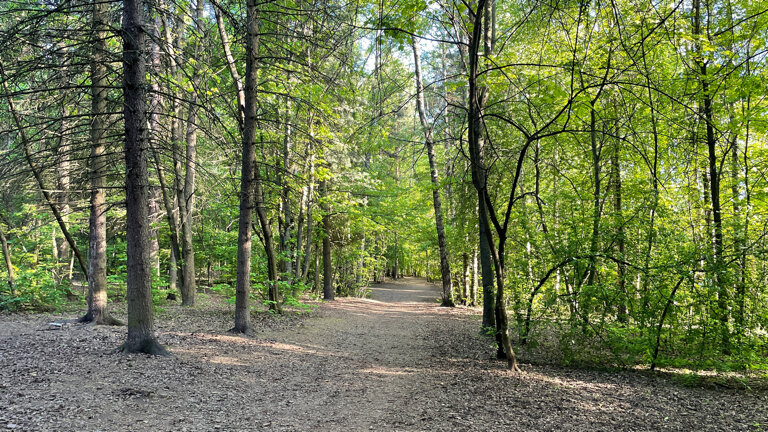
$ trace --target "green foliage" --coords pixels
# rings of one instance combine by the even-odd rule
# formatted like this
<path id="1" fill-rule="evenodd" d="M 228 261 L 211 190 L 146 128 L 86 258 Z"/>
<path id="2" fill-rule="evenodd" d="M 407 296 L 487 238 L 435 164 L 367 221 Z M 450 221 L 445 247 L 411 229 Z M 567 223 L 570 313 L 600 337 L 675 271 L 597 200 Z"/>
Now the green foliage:
<path id="1" fill-rule="evenodd" d="M 14 291 L 13 295 L 6 283 L 0 286 L 0 310 L 21 311 L 52 312 L 64 305 L 67 301 L 68 295 L 71 291 L 71 285 L 66 281 L 57 282 L 52 278 L 50 268 L 39 268 L 35 269 L 24 270 L 17 274 L 17 278 L 14 285 Z"/>

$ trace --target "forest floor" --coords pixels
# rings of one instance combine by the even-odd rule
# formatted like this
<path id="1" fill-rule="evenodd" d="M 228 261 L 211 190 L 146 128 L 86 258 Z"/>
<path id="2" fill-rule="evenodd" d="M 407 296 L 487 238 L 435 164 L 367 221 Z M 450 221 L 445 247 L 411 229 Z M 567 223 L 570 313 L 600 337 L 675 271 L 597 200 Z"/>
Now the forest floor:
<path id="1" fill-rule="evenodd" d="M 255 334 L 247 337 L 226 333 L 232 322 L 232 307 L 218 298 L 202 296 L 199 307 L 188 309 L 170 305 L 156 315 L 157 338 L 173 353 L 173 357 L 113 354 L 124 338 L 125 329 L 65 323 L 60 329 L 47 323 L 73 320 L 77 315 L 0 315 L 0 429 L 40 431 L 208 431 L 216 430 L 379 431 L 745 431 L 768 430 L 768 395 L 765 391 L 728 388 L 686 387 L 664 375 L 630 371 L 599 371 L 522 363 L 522 375 L 504 370 L 505 363 L 495 360 L 491 339 L 479 336 L 478 310 L 463 308 L 439 308 L 437 302 L 438 288 L 415 278 L 372 286 L 372 299 L 345 299 L 320 304 L 312 313 L 277 317 L 255 314 Z M 124 318 L 124 306 L 116 305 L 115 315 Z"/>

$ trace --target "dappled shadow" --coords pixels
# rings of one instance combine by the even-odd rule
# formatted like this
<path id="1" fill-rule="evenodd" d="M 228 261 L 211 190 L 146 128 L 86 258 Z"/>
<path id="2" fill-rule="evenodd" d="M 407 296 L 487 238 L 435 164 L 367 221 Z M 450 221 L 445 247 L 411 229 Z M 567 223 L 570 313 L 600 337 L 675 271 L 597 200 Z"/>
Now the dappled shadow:
<path id="1" fill-rule="evenodd" d="M 440 289 L 436 285 L 428 283 L 421 279 L 408 277 L 402 279 L 394 280 L 374 285 L 370 287 L 373 299 L 379 301 L 387 303 L 436 303 L 440 295 Z"/>
<path id="2" fill-rule="evenodd" d="M 509 372 L 493 356 L 492 340 L 478 336 L 479 321 L 468 308 L 440 308 L 434 300 L 439 293 L 437 287 L 418 280 L 381 284 L 371 299 L 341 299 L 323 304 L 311 318 L 276 319 L 266 327 L 255 321 L 253 337 L 225 333 L 231 315 L 178 312 L 171 322 L 159 321 L 158 339 L 176 356 L 170 359 L 135 355 L 104 355 L 124 338 L 124 329 L 74 326 L 55 331 L 30 332 L 22 326 L 5 326 L 4 345 L 0 344 L 0 368 L 4 373 L 0 396 L 0 420 L 20 424 L 24 430 L 260 430 L 476 430 L 480 431 L 693 430 L 747 430 L 768 418 L 762 394 L 682 387 L 657 375 L 631 371 L 613 372 L 525 365 L 523 376 Z M 183 331 L 208 327 L 208 331 Z"/>

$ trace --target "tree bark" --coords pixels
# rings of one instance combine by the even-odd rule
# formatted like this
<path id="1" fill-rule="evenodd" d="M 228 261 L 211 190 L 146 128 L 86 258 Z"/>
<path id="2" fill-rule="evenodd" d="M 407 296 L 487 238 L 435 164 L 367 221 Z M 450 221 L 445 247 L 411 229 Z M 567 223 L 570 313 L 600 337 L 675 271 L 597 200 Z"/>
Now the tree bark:
<path id="1" fill-rule="evenodd" d="M 214 5 L 214 11 L 217 25 L 228 69 L 235 85 L 238 104 L 237 114 L 238 123 L 241 130 L 244 129 L 245 94 L 240 76 L 232 53 L 229 39 L 220 9 L 217 1 Z"/>
<path id="2" fill-rule="evenodd" d="M 449 255 L 443 222 L 440 186 L 431 127 L 428 122 L 425 111 L 424 90 L 421 72 L 421 65 L 418 45 L 416 38 L 412 38 L 412 47 L 414 59 L 416 87 L 416 104 L 424 135 L 430 169 L 430 175 L 432 186 L 433 203 L 435 215 L 435 220 L 438 242 L 442 283 L 442 299 L 441 306 L 448 307 L 454 307 L 452 279 Z"/>
<path id="3" fill-rule="evenodd" d="M 71 165 L 70 161 L 71 155 L 71 146 L 67 134 L 67 130 L 69 126 L 67 109 L 66 106 L 61 106 L 61 121 L 58 139 L 57 156 L 57 190 L 55 194 L 56 204 L 60 210 L 62 219 L 65 225 L 69 226 L 69 216 L 71 211 L 69 199 L 71 179 Z M 66 267 L 69 261 L 69 250 L 68 243 L 62 238 L 56 245 L 56 256 L 60 264 Z M 67 87 L 66 77 L 62 77 L 61 82 L 62 87 Z M 62 74 L 66 73 L 66 69 L 62 69 Z M 65 270 L 66 274 L 70 272 Z"/>
<path id="4" fill-rule="evenodd" d="M 264 243 L 264 247 L 267 259 L 268 281 L 268 290 L 269 310 L 280 313 L 281 309 L 278 286 L 279 277 L 277 260 L 271 224 L 266 212 L 265 201 L 263 189 L 263 182 L 259 167 L 255 166 L 255 195 L 256 203 L 255 208 L 262 231 Z"/>
<path id="5" fill-rule="evenodd" d="M 11 296 L 15 296 L 15 289 L 14 285 L 15 279 L 14 270 L 12 262 L 11 252 L 9 247 L 5 233 L 2 228 L 2 225 L 0 225 L 0 246 L 2 247 L 2 251 L 4 259 L 5 266 L 7 271 L 7 282 L 9 286 Z"/>
<path id="6" fill-rule="evenodd" d="M 174 213 L 174 200 L 171 194 L 168 192 L 170 188 L 165 178 L 164 170 L 160 162 L 158 155 L 154 153 L 154 160 L 159 181 L 162 199 L 164 205 L 166 217 L 170 233 L 170 253 L 169 276 L 169 289 L 174 292 L 177 288 L 178 278 L 178 271 L 177 260 L 180 254 L 179 250 L 178 227 L 177 219 Z"/>
<path id="7" fill-rule="evenodd" d="M 330 213 L 330 207 L 328 203 L 328 190 L 327 179 L 323 179 L 320 186 L 321 190 L 322 198 L 321 204 L 323 212 L 322 220 L 324 233 L 323 234 L 322 252 L 323 258 L 323 296 L 324 300 L 335 300 L 335 292 L 333 286 L 333 278 L 332 257 L 330 235 L 331 226 Z"/>
<path id="8" fill-rule="evenodd" d="M 250 288 L 250 277 L 252 242 L 252 223 L 255 204 L 255 181 L 256 159 L 255 151 L 256 145 L 256 132 L 257 110 L 256 95 L 258 83 L 258 77 L 257 73 L 259 36 L 258 12 L 255 0 L 247 0 L 246 4 L 247 24 L 246 49 L 246 69 L 244 83 L 244 96 L 245 104 L 243 133 L 239 223 L 236 284 L 235 326 L 231 331 L 239 333 L 250 333 L 250 308 L 249 304 Z"/>
<path id="9" fill-rule="evenodd" d="M 145 95 L 146 91 L 145 31 L 143 25 L 144 4 L 142 0 L 124 0 L 123 23 L 123 61 L 124 77 L 123 81 L 125 132 L 126 193 L 127 289 L 128 317 L 128 335 L 121 349 L 126 352 L 141 352 L 156 355 L 168 355 L 167 351 L 156 341 L 154 334 L 153 310 L 151 288 L 151 266 L 149 254 L 148 180 L 147 161 L 148 141 L 146 135 L 147 120 Z"/>
<path id="10" fill-rule="evenodd" d="M 617 119 L 616 124 L 614 149 L 611 155 L 611 177 L 613 182 L 614 214 L 616 219 L 617 233 L 617 240 L 618 258 L 621 262 L 617 262 L 618 292 L 617 313 L 616 318 L 619 323 L 628 323 L 628 310 L 627 306 L 628 298 L 626 286 L 625 240 L 625 235 L 622 199 L 622 187 L 620 157 L 620 146 L 618 121 Z"/>
<path id="11" fill-rule="evenodd" d="M 92 4 L 93 47 L 91 65 L 91 111 L 92 116 L 90 133 L 91 137 L 91 151 L 89 160 L 91 189 L 89 227 L 88 274 L 88 312 L 78 321 L 99 324 L 118 324 L 119 322 L 108 314 L 107 289 L 107 260 L 106 217 L 107 208 L 105 193 L 105 186 L 107 173 L 106 144 L 107 86 L 107 72 L 105 61 L 108 51 L 106 40 L 109 25 L 107 21 L 108 4 L 97 0 Z"/>
<path id="12" fill-rule="evenodd" d="M 181 257 L 180 235 L 178 207 L 177 186 L 176 175 L 172 185 L 165 180 L 163 167 L 157 154 L 155 152 L 154 157 L 158 178 L 160 182 L 164 205 L 171 234 L 170 239 L 171 245 L 169 269 L 169 289 L 173 291 L 182 290 L 178 285 L 179 261 Z M 170 13 L 168 17 L 162 16 L 164 27 L 164 40 L 170 74 L 174 79 L 178 79 L 178 68 L 175 53 L 178 49 L 174 43 L 174 39 L 171 33 L 171 24 L 173 17 Z M 171 144 L 173 160 L 173 169 L 175 174 L 178 159 L 177 150 L 180 132 L 179 128 L 180 104 L 178 98 L 172 98 L 171 105 Z"/>
<path id="13" fill-rule="evenodd" d="M 314 163 L 313 146 L 312 141 L 314 137 L 310 135 L 310 142 L 307 150 L 310 152 L 309 169 L 309 175 L 307 196 L 306 205 L 306 242 L 304 248 L 304 262 L 300 280 L 305 281 L 308 275 L 311 263 L 312 247 L 314 240 L 314 225 L 313 215 L 315 188 L 315 181 L 314 172 L 315 168 Z"/>
<path id="14" fill-rule="evenodd" d="M 590 142 L 592 165 L 593 184 L 594 190 L 592 216 L 592 231 L 590 239 L 590 253 L 589 264 L 587 270 L 587 286 L 593 287 L 597 281 L 597 256 L 599 245 L 601 214 L 601 204 L 600 197 L 602 192 L 601 185 L 601 160 L 602 146 L 598 146 L 597 137 L 596 111 L 595 106 L 597 97 L 590 102 Z M 582 316 L 583 327 L 586 331 L 589 321 L 589 315 L 591 308 L 592 296 L 582 290 L 579 299 L 580 308 Z"/>
<path id="15" fill-rule="evenodd" d="M 192 87 L 189 97 L 186 138 L 186 148 L 183 189 L 180 198 L 180 216 L 182 235 L 183 276 L 182 297 L 182 306 L 194 306 L 195 302 L 196 286 L 195 256 L 193 237 L 193 221 L 192 217 L 194 206 L 195 179 L 197 147 L 197 124 L 198 100 L 197 91 L 199 87 L 200 78 L 198 68 L 193 68 L 191 79 Z M 197 0 L 193 22 L 196 30 L 200 33 L 202 29 L 200 24 L 203 19 L 203 0 Z M 198 60 L 200 49 L 200 40 L 194 39 L 193 59 Z M 202 37 L 202 34 L 197 34 L 197 38 Z"/>
<path id="16" fill-rule="evenodd" d="M 707 66 L 707 62 L 701 58 L 703 50 L 698 46 L 694 54 L 696 59 L 695 63 L 698 68 L 702 99 L 701 116 L 705 122 L 706 130 L 706 141 L 708 156 L 709 187 L 713 226 L 714 247 L 713 268 L 712 274 L 716 291 L 720 324 L 720 333 L 722 347 L 725 351 L 729 350 L 730 340 L 730 332 L 728 324 L 730 316 L 728 304 L 729 298 L 726 268 L 723 255 L 724 251 L 721 207 L 720 198 L 720 174 L 718 170 L 717 141 L 714 131 L 713 99 L 711 93 Z M 694 0 L 694 27 L 693 31 L 695 36 L 701 35 L 701 7 L 700 0 Z"/>
<path id="17" fill-rule="evenodd" d="M 508 369 L 518 370 L 516 358 L 509 339 L 506 306 L 504 302 L 504 244 L 506 240 L 506 226 L 499 231 L 499 246 L 496 250 L 490 227 L 490 198 L 487 190 L 484 154 L 484 132 L 482 116 L 488 99 L 489 92 L 486 85 L 479 89 L 478 76 L 480 42 L 483 42 L 483 50 L 486 57 L 492 54 L 494 43 L 493 37 L 494 31 L 493 27 L 495 12 L 494 0 L 478 0 L 477 8 L 471 16 L 473 24 L 468 53 L 469 57 L 469 82 L 468 137 L 473 185 L 478 193 L 478 208 L 480 239 L 480 251 L 483 276 L 484 306 L 483 325 L 487 328 L 493 314 L 495 333 L 498 346 L 498 357 L 507 359 Z M 508 206 L 512 205 L 516 186 L 525 150 L 530 143 L 529 139 L 521 153 L 515 180 L 511 188 L 512 192 Z M 494 278 L 497 285 L 494 298 Z"/>
<path id="18" fill-rule="evenodd" d="M 476 249 L 473 249 L 472 254 L 471 276 L 470 295 L 470 306 L 477 306 L 478 280 L 478 253 Z"/>

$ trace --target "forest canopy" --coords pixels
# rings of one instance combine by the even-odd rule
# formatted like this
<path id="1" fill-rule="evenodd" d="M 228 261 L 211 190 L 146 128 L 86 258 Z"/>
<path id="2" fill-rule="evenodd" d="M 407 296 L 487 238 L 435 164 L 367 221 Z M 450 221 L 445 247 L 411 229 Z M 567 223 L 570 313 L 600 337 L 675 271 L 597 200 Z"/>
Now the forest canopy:
<path id="1" fill-rule="evenodd" d="M 768 203 L 766 122 L 768 10 L 761 2 L 745 0 L 605 1 L 512 0 L 359 2 L 300 0 L 4 0 L 0 5 L 0 237 L 4 262 L 0 270 L 0 311 L 50 311 L 73 303 L 83 307 L 82 321 L 114 325 L 108 306 L 114 301 L 128 300 L 128 350 L 164 352 L 152 339 L 152 310 L 177 296 L 184 306 L 195 307 L 198 295 L 212 292 L 234 302 L 234 331 L 248 333 L 253 309 L 267 309 L 276 314 L 308 297 L 365 296 L 369 284 L 409 274 L 441 282 L 443 306 L 482 307 L 482 326 L 515 369 L 515 350 L 553 350 L 564 362 L 735 369 L 767 369 L 768 293 Z"/>

